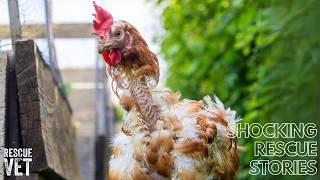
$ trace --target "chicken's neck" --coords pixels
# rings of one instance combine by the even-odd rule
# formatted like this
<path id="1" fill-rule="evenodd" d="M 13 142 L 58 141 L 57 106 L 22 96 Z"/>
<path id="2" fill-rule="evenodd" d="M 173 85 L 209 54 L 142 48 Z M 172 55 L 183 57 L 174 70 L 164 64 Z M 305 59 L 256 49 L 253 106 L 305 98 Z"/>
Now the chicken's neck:
<path id="1" fill-rule="evenodd" d="M 142 117 L 144 120 L 145 125 L 148 127 L 149 131 L 150 132 L 154 131 L 157 121 L 161 119 L 161 114 L 159 108 L 154 104 L 153 99 L 146 82 L 144 78 L 140 78 L 132 78 L 130 81 L 129 90 L 130 94 L 132 97 L 138 112 Z"/>

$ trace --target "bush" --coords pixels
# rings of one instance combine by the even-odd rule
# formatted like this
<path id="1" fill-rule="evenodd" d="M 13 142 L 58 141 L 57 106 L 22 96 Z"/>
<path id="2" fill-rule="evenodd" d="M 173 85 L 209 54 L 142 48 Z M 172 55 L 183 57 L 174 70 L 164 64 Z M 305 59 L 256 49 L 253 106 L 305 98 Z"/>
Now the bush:
<path id="1" fill-rule="evenodd" d="M 242 122 L 313 122 L 319 125 L 317 118 L 320 114 L 320 86 L 318 82 L 320 78 L 320 10 L 320 1 L 316 0 L 303 1 L 299 0 L 268 0 L 262 1 L 244 0 L 157 0 L 158 6 L 165 6 L 162 17 L 166 33 L 162 38 L 161 53 L 168 62 L 169 66 L 167 85 L 174 90 L 181 92 L 184 97 L 198 99 L 207 94 L 215 94 L 244 117 Z M 253 179 L 256 177 L 249 177 L 247 172 L 252 155 L 251 139 L 242 139 L 239 143 L 249 148 L 247 152 L 241 155 L 241 166 L 240 179 Z M 266 176 L 261 178 L 271 178 Z"/>

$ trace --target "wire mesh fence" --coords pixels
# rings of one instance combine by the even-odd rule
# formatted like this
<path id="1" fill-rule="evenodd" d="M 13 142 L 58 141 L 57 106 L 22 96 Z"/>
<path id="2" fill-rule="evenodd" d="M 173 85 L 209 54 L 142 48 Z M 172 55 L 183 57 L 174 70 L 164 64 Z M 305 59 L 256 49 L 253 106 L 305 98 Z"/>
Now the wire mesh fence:
<path id="1" fill-rule="evenodd" d="M 40 36 L 40 34 L 45 28 L 46 21 L 45 18 L 46 15 L 44 6 L 45 6 L 44 0 L 18 0 L 19 11 L 21 27 L 22 34 L 27 37 L 31 37 L 33 32 L 36 35 Z M 50 64 L 49 49 L 47 38 L 43 37 L 44 38 L 37 38 L 35 39 L 43 57 L 46 62 L 46 63 Z"/>
<path id="2" fill-rule="evenodd" d="M 60 40 L 62 39 L 67 42 L 71 39 L 73 40 L 76 38 L 84 43 L 83 39 L 87 40 L 95 38 L 91 34 L 92 25 L 88 22 L 81 22 L 73 23 L 73 21 L 53 24 L 51 20 L 51 0 L 0 0 L 0 54 L 2 50 L 14 50 L 16 46 L 15 40 L 24 39 L 31 39 L 35 40 L 43 58 L 50 68 L 54 77 L 59 84 L 60 88 L 64 89 L 56 59 L 53 32 L 53 26 L 54 24 L 56 37 Z M 91 148 L 97 151 L 85 152 L 90 150 L 89 146 L 84 152 L 83 148 L 79 150 L 79 154 L 87 156 L 86 160 L 88 160 L 94 164 L 93 166 L 89 166 L 84 163 L 81 163 L 82 169 L 87 170 L 81 173 L 85 177 L 92 177 L 92 179 L 104 179 L 107 166 L 106 161 L 107 163 L 106 151 L 110 151 L 109 147 L 106 147 L 110 137 L 113 126 L 113 122 L 114 116 L 113 111 L 113 106 L 110 100 L 111 99 L 105 80 L 106 76 L 102 59 L 99 55 L 97 58 L 91 60 L 96 61 L 96 67 L 92 67 L 95 73 L 95 78 L 94 82 L 96 85 L 93 98 L 94 97 L 95 104 L 94 109 L 95 115 L 94 128 L 95 126 L 93 138 L 88 140 L 84 139 L 80 142 L 90 141 L 94 147 Z M 75 109 L 75 113 L 83 114 Z M 63 7 L 59 12 L 63 12 Z M 87 96 L 84 98 L 92 98 Z M 84 58 L 79 56 L 79 59 Z M 62 38 L 68 38 L 67 40 Z M 66 77 L 66 82 L 68 81 Z"/>
<path id="3" fill-rule="evenodd" d="M 0 50 L 14 50 L 15 46 L 15 41 L 23 38 L 27 38 L 34 39 L 36 42 L 43 58 L 50 67 L 52 71 L 54 77 L 59 84 L 62 85 L 61 75 L 58 70 L 58 65 L 56 60 L 54 43 L 51 18 L 51 0 L 0 0 L 1 5 L 0 9 L 2 17 L 0 19 Z"/>

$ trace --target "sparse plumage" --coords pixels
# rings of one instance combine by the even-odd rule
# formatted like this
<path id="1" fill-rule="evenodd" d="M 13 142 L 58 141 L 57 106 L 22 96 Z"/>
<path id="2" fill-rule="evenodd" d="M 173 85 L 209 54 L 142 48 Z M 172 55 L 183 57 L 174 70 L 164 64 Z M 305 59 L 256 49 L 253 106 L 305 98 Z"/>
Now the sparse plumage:
<path id="1" fill-rule="evenodd" d="M 138 116 L 139 112 L 133 109 L 125 114 L 125 123 L 131 131 L 130 137 L 121 131 L 115 138 L 122 137 L 127 144 L 124 145 L 114 141 L 112 145 L 114 150 L 111 158 L 110 167 L 110 174 L 119 174 L 115 179 L 135 179 L 132 177 L 124 177 L 128 169 L 137 170 L 146 174 L 149 179 L 233 179 L 238 166 L 238 158 L 236 152 L 236 146 L 233 140 L 227 136 L 228 132 L 227 123 L 236 123 L 236 119 L 229 119 L 234 116 L 234 111 L 226 110 L 222 105 L 218 99 L 214 102 L 206 96 L 205 101 L 196 101 L 184 99 L 172 104 L 168 103 L 167 98 L 172 98 L 173 93 L 168 90 L 150 90 L 154 101 L 159 108 L 163 117 L 161 120 L 157 121 L 154 131 L 150 133 L 144 130 L 146 125 L 141 120 Z M 125 167 L 126 172 L 118 168 L 118 164 Z M 118 150 L 123 153 L 119 156 Z"/>
<path id="2" fill-rule="evenodd" d="M 216 96 L 213 102 L 208 95 L 199 101 L 185 99 L 181 99 L 180 94 L 172 92 L 167 89 L 160 89 L 154 88 L 158 82 L 159 76 L 159 67 L 157 57 L 149 49 L 139 32 L 130 24 L 124 21 L 118 21 L 109 26 L 107 31 L 101 34 L 106 34 L 104 39 L 99 41 L 99 53 L 109 53 L 116 51 L 121 53 L 120 58 L 115 61 L 113 56 L 108 56 L 106 60 L 107 64 L 107 71 L 114 82 L 113 90 L 118 95 L 121 105 L 125 111 L 124 120 L 122 131 L 115 136 L 112 142 L 112 154 L 109 167 L 108 178 L 112 180 L 175 179 L 195 179 L 233 179 L 238 168 L 239 162 L 236 150 L 236 141 L 232 135 L 236 133 L 228 128 L 237 122 L 235 111 L 226 108 Z"/>

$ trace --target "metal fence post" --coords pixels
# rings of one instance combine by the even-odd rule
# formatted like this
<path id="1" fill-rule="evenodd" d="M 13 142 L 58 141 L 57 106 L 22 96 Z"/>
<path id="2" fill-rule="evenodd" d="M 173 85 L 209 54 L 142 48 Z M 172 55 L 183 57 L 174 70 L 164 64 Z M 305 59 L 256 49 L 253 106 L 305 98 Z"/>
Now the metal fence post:
<path id="1" fill-rule="evenodd" d="M 106 175 L 108 171 L 108 163 L 109 157 L 111 153 L 110 151 L 111 149 L 109 143 L 112 129 L 113 115 L 113 109 L 112 107 L 108 89 L 107 89 L 105 80 L 106 76 L 105 71 L 103 64 L 103 60 L 101 58 L 98 54 L 96 61 L 96 89 L 95 93 L 96 109 L 95 136 L 95 176 L 95 180 L 106 180 Z"/>
<path id="2" fill-rule="evenodd" d="M 102 77 L 101 70 L 101 62 L 99 58 L 100 57 L 97 57 L 96 61 L 96 65 L 95 74 L 96 72 L 95 82 L 96 86 L 95 91 L 96 110 L 95 127 L 95 180 L 105 180 L 105 169 L 106 153 L 105 155 L 106 147 L 106 134 L 105 136 L 106 131 L 105 122 L 106 118 L 105 109 L 104 111 L 105 104 L 104 100 L 103 87 L 101 87 L 101 81 Z"/>
<path id="3" fill-rule="evenodd" d="M 52 23 L 52 18 L 51 5 L 52 1 L 50 0 L 44 0 L 45 12 L 45 18 L 46 24 L 45 22 L 46 32 L 46 36 L 48 43 L 48 47 L 49 57 L 50 67 L 52 72 L 55 79 L 59 84 L 59 87 L 63 86 L 62 85 L 62 81 L 58 66 L 57 61 L 55 48 L 54 41 L 54 35 Z"/>
<path id="4" fill-rule="evenodd" d="M 12 43 L 13 52 L 14 52 L 15 46 L 16 39 L 17 40 L 22 38 L 21 24 L 20 22 L 19 11 L 19 7 L 18 0 L 8 0 L 9 19 L 10 23 L 10 31 Z"/>

